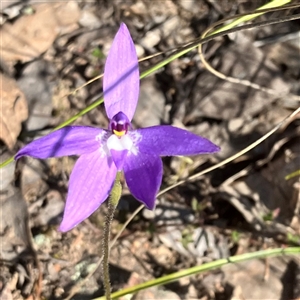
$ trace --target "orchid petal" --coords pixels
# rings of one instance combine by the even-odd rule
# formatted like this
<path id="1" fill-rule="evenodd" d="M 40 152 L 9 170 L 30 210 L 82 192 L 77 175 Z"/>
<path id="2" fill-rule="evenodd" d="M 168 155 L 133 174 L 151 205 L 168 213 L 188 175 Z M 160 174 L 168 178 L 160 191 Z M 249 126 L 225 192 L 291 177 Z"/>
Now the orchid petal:
<path id="1" fill-rule="evenodd" d="M 117 168 L 118 171 L 121 171 L 123 167 L 124 163 L 125 160 L 128 152 L 128 150 L 124 150 L 118 151 L 114 150 L 110 150 L 111 155 L 114 163 Z"/>
<path id="2" fill-rule="evenodd" d="M 134 197 L 145 205 L 149 209 L 154 209 L 155 203 L 156 195 L 160 187 L 162 180 L 162 175 L 163 171 L 162 162 L 159 156 L 151 154 L 141 153 L 136 155 L 132 154 L 128 155 L 124 164 L 124 169 L 125 179 L 130 191 Z"/>
<path id="3" fill-rule="evenodd" d="M 121 171 L 123 167 L 124 161 L 126 158 L 128 151 L 132 150 L 133 144 L 133 143 L 130 137 L 126 134 L 119 138 L 114 134 L 112 134 L 107 140 L 107 147 L 118 170 Z"/>
<path id="4" fill-rule="evenodd" d="M 112 119 L 117 113 L 122 112 L 128 117 L 129 121 L 132 120 L 137 104 L 139 93 L 139 77 L 138 60 L 134 44 L 126 26 L 123 22 L 114 39 L 105 64 L 103 81 L 104 101 L 106 112 L 109 118 Z"/>
<path id="5" fill-rule="evenodd" d="M 105 130 L 97 128 L 82 126 L 67 126 L 51 133 L 45 136 L 35 140 L 30 143 L 18 151 L 14 159 L 18 159 L 23 156 L 29 156 L 42 159 L 52 157 L 56 157 L 72 155 L 79 155 L 93 152 L 100 148 L 101 142 L 96 137 L 100 135 L 105 135 Z"/>
<path id="6" fill-rule="evenodd" d="M 98 151 L 83 155 L 78 159 L 70 176 L 69 187 L 63 219 L 59 229 L 64 232 L 70 230 L 85 219 L 89 217 L 108 197 L 114 181 L 116 177 L 117 170 L 111 159 L 104 155 L 100 155 Z"/>
<path id="7" fill-rule="evenodd" d="M 171 126 L 154 126 L 135 130 L 131 133 L 137 140 L 136 136 L 139 136 L 139 138 L 135 144 L 138 148 L 140 152 L 147 153 L 151 153 L 162 156 L 187 155 L 193 155 L 218 152 L 221 149 L 207 139 L 194 134 L 188 131 L 178 128 Z"/>

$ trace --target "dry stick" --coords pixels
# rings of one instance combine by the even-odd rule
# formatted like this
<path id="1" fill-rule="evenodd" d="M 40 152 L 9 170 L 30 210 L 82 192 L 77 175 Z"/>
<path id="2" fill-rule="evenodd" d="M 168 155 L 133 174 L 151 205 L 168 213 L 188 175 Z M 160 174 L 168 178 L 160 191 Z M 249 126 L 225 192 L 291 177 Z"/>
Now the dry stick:
<path id="1" fill-rule="evenodd" d="M 201 60 L 206 69 L 214 75 L 219 78 L 232 83 L 243 85 L 247 87 L 250 87 L 257 90 L 264 92 L 268 94 L 277 96 L 278 98 L 282 98 L 288 96 L 293 99 L 300 101 L 300 96 L 291 93 L 281 92 L 281 93 L 273 89 L 268 88 L 252 82 L 248 80 L 244 79 L 240 79 L 229 76 L 228 76 L 213 68 L 209 63 L 204 57 L 204 53 L 202 51 L 202 45 L 199 45 L 198 52 Z"/>
<path id="2" fill-rule="evenodd" d="M 185 180 L 179 181 L 179 182 L 168 187 L 158 193 L 157 197 L 158 197 L 170 190 L 187 182 L 192 181 L 203 175 L 212 171 L 220 167 L 225 165 L 254 148 L 261 143 L 275 132 L 284 124 L 293 117 L 300 112 L 300 107 L 299 107 L 271 130 L 255 142 L 251 144 L 236 154 L 211 167 L 208 168 L 194 175 L 189 177 Z M 241 26 L 237 28 L 225 31 L 216 35 L 215 37 L 208 37 L 200 43 L 208 42 L 218 36 L 222 36 L 232 32 L 240 31 L 246 29 L 254 28 L 260 26 L 264 26 L 272 24 L 276 24 L 274 20 L 270 21 L 266 21 L 254 24 L 249 24 Z M 76 294 L 80 287 L 84 284 L 90 279 L 101 264 L 103 259 L 103 256 L 99 258 L 99 259 L 95 266 L 94 270 L 88 274 L 85 278 L 72 288 L 69 294 L 65 299 L 69 300 Z M 111 243 L 109 249 L 111 249 L 115 244 L 117 240 L 121 235 L 125 229 L 138 213 L 143 209 L 144 205 L 142 205 L 136 209 L 130 217 L 124 224 L 120 230 Z M 298 19 L 300 18 L 300 14 L 281 18 L 275 21 L 278 23 Z M 298 7 L 300 6 L 299 5 L 295 6 L 285 7 L 283 9 Z M 191 47 L 195 43 L 189 44 L 185 48 Z M 274 11 L 279 9 L 271 9 L 267 11 Z M 231 18 L 226 18 L 229 19 L 236 18 L 236 16 Z M 261 9 L 260 12 L 264 12 Z"/>
<path id="3" fill-rule="evenodd" d="M 281 98 L 284 97 L 288 96 L 298 101 L 300 101 L 300 96 L 290 93 L 282 92 L 284 93 L 279 93 L 279 92 L 269 88 L 261 86 L 248 80 L 240 79 L 229 76 L 228 76 L 213 68 L 207 60 L 205 59 L 202 44 L 199 44 L 198 51 L 198 53 L 202 62 L 207 70 L 217 77 L 226 81 L 237 84 L 243 85 L 247 87 L 251 87 L 252 88 Z M 222 24 L 225 21 L 221 20 L 215 23 L 206 30 L 204 32 L 201 37 L 203 39 L 217 26 Z"/>

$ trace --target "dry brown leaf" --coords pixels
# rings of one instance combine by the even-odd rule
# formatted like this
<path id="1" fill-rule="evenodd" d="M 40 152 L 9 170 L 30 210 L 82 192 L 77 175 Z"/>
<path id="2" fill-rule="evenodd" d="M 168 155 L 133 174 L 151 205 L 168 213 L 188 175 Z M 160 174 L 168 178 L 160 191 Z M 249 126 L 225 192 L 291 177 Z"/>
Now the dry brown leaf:
<path id="1" fill-rule="evenodd" d="M 7 77 L 0 73 L 0 102 L 1 106 L 0 123 L 0 139 L 7 145 L 9 149 L 12 149 L 21 130 L 21 123 L 28 118 L 28 114 L 27 103 L 24 95 L 19 89 L 16 83 L 13 79 Z"/>
<path id="2" fill-rule="evenodd" d="M 47 50 L 53 43 L 55 39 L 61 32 L 66 33 L 67 29 L 73 30 L 77 28 L 76 22 L 79 20 L 80 15 L 79 6 L 73 1 L 67 2 L 57 2 L 36 4 L 32 6 L 34 13 L 31 15 L 25 15 L 21 17 L 12 24 L 5 24 L 0 31 L 0 35 L 2 39 L 0 47 L 3 60 L 7 62 L 14 62 L 18 60 L 25 62 L 32 60 Z"/>

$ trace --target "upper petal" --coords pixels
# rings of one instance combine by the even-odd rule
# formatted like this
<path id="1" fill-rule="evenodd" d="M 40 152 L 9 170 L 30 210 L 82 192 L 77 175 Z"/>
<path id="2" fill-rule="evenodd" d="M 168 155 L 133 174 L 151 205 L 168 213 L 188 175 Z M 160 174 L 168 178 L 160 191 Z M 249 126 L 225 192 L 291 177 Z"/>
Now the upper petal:
<path id="1" fill-rule="evenodd" d="M 161 156 L 186 155 L 193 155 L 218 152 L 220 148 L 207 139 L 182 129 L 171 126 L 154 126 L 152 127 L 144 128 L 132 131 L 132 133 L 130 132 L 137 140 L 135 144 L 141 152 L 150 153 L 154 153 Z M 137 139 L 136 137 L 140 137 Z"/>
<path id="2" fill-rule="evenodd" d="M 130 191 L 134 197 L 144 204 L 148 209 L 154 209 L 155 205 L 156 195 L 160 187 L 162 180 L 162 176 L 163 170 L 161 158 L 157 155 L 144 153 L 139 153 L 136 155 L 131 153 L 127 157 L 124 164 L 124 169 L 125 179 Z"/>
<path id="3" fill-rule="evenodd" d="M 126 25 L 122 23 L 115 37 L 107 58 L 105 65 L 103 81 L 104 101 L 106 111 L 110 120 L 120 111 L 126 114 L 129 120 L 131 121 L 135 111 L 139 94 L 139 77 L 138 60 L 134 44 Z"/>
<path id="4" fill-rule="evenodd" d="M 75 165 L 70 177 L 68 193 L 62 222 L 59 229 L 64 232 L 70 230 L 85 219 L 89 217 L 108 197 L 114 181 L 116 177 L 117 169 L 110 159 L 103 155 L 100 155 L 98 151 L 83 155 L 78 159 Z"/>
<path id="5" fill-rule="evenodd" d="M 72 155 L 80 155 L 86 153 L 90 153 L 96 151 L 100 146 L 101 142 L 97 136 L 103 136 L 106 132 L 105 130 L 97 128 L 82 126 L 67 126 L 51 133 L 45 136 L 35 140 L 30 143 L 18 151 L 14 159 L 18 159 L 23 156 L 29 156 L 42 159 L 52 157 L 56 157 Z"/>

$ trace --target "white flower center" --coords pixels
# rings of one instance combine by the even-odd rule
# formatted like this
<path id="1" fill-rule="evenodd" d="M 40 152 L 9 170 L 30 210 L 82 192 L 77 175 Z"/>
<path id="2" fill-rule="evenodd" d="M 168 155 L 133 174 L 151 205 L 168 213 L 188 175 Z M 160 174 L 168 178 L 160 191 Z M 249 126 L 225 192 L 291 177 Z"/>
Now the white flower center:
<path id="1" fill-rule="evenodd" d="M 108 138 L 107 143 L 107 147 L 109 150 L 113 150 L 118 151 L 127 150 L 130 152 L 132 152 L 132 148 L 134 148 L 133 143 L 133 142 L 130 137 L 126 134 L 120 137 L 120 138 L 116 136 L 118 135 L 113 134 Z"/>
<path id="2" fill-rule="evenodd" d="M 132 154 L 137 155 L 138 153 L 138 149 L 137 145 L 141 138 L 140 134 L 134 131 L 130 131 L 120 137 L 114 134 L 108 134 L 110 133 L 103 131 L 105 132 L 103 132 L 96 136 L 96 140 L 100 142 L 100 148 L 99 148 L 101 156 L 105 156 L 110 157 L 111 155 L 110 151 L 113 150 L 117 151 L 121 151 L 128 150 L 128 154 Z"/>

